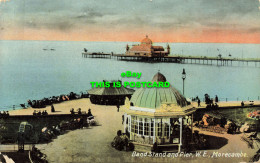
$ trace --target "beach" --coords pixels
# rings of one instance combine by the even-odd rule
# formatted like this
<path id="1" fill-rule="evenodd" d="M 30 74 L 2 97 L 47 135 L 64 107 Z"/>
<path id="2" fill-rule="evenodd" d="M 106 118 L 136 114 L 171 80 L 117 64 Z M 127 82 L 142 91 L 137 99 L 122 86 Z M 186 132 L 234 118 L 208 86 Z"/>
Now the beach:
<path id="1" fill-rule="evenodd" d="M 32 109 L 32 108 L 10 111 L 10 115 L 19 115 L 32 114 L 34 110 L 46 110 L 49 114 L 69 114 L 71 108 L 77 109 L 79 108 L 87 112 L 89 108 L 90 108 L 96 120 L 101 126 L 93 126 L 89 128 L 75 130 L 59 136 L 51 142 L 47 144 L 38 144 L 36 147 L 46 154 L 48 162 L 121 162 L 161 162 L 172 161 L 181 162 L 184 160 L 196 162 L 222 161 L 220 162 L 228 161 L 235 162 L 248 161 L 255 153 L 258 149 L 249 149 L 246 143 L 241 140 L 242 134 L 233 135 L 227 134 L 220 134 L 204 131 L 199 131 L 206 135 L 210 135 L 227 139 L 228 143 L 217 149 L 206 150 L 207 154 L 207 157 L 200 156 L 200 157 L 190 157 L 148 157 L 149 156 L 143 157 L 133 155 L 133 152 L 119 151 L 111 147 L 110 143 L 112 142 L 118 130 L 123 130 L 122 119 L 123 110 L 121 109 L 118 113 L 116 106 L 92 105 L 88 98 L 81 99 L 63 102 L 58 104 L 54 104 L 56 112 L 55 113 L 51 113 L 50 106 L 43 109 Z M 240 152 L 246 153 L 247 157 L 235 158 L 224 157 L 226 153 L 242 153 Z M 223 156 L 217 157 L 212 157 L 212 154 L 217 153 L 224 153 Z"/>

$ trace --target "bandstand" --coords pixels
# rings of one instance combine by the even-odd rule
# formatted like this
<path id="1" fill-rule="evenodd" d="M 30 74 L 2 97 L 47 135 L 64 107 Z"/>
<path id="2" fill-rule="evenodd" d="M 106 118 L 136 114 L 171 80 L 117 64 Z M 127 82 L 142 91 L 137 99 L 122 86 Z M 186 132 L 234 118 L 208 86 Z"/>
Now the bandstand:
<path id="1" fill-rule="evenodd" d="M 192 113 L 196 111 L 196 108 L 191 105 L 182 94 L 180 94 L 178 90 L 171 86 L 167 88 L 158 87 L 160 88 L 141 88 L 135 91 L 130 101 L 127 99 L 125 103 L 124 124 L 124 129 L 126 133 L 130 136 L 130 140 L 134 143 L 136 151 L 145 152 L 154 150 L 155 145 L 158 147 L 159 151 L 170 152 L 181 151 L 182 147 L 187 145 L 191 142 L 192 136 L 192 126 L 191 126 L 193 119 Z M 165 76 L 158 72 L 153 78 L 151 82 L 166 82 Z"/>

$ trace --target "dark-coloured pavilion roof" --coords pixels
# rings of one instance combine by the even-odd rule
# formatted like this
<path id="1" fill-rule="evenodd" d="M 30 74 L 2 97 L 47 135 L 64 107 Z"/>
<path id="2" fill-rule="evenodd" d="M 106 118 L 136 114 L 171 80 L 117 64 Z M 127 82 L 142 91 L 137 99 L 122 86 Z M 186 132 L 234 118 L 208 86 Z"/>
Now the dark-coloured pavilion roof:
<path id="1" fill-rule="evenodd" d="M 129 88 L 125 88 L 124 86 L 118 88 L 116 87 L 112 87 L 112 84 L 111 87 L 99 87 L 93 88 L 89 90 L 88 91 L 89 94 L 92 95 L 131 95 L 133 94 L 135 90 Z"/>

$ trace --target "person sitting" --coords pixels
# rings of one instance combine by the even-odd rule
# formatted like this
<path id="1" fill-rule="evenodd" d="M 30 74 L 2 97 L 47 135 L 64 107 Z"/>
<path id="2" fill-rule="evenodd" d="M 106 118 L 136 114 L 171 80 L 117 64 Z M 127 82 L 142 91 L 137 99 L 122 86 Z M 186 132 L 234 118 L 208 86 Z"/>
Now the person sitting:
<path id="1" fill-rule="evenodd" d="M 116 149 L 121 151 L 124 147 L 124 142 L 122 138 L 121 139 L 122 132 L 123 131 L 119 130 L 117 131 L 117 135 L 114 139 L 112 143 L 112 146 L 116 148 L 114 149 Z"/>
<path id="2" fill-rule="evenodd" d="M 90 116 L 88 117 L 93 116 L 91 112 L 91 109 L 88 109 L 88 116 Z"/>
<path id="3" fill-rule="evenodd" d="M 37 114 L 36 110 L 34 110 L 33 115 L 36 116 Z"/>
<path id="4" fill-rule="evenodd" d="M 42 115 L 41 111 L 40 111 L 36 114 L 40 116 L 41 115 Z"/>
<path id="5" fill-rule="evenodd" d="M 74 109 L 73 107 L 70 111 L 73 116 L 75 114 Z"/>
<path id="6" fill-rule="evenodd" d="M 91 120 L 93 119 L 94 121 L 94 117 L 91 112 L 91 109 L 89 109 L 87 114 L 88 118 L 88 120 L 92 121 Z"/>
<path id="7" fill-rule="evenodd" d="M 80 107 L 78 110 L 78 114 L 82 114 L 81 109 Z"/>

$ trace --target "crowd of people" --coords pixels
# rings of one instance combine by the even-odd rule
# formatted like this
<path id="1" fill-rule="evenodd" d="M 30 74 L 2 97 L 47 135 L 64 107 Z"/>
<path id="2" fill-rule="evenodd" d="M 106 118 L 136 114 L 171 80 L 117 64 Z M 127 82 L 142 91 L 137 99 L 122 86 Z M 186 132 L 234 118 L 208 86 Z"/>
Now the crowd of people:
<path id="1" fill-rule="evenodd" d="M 47 106 L 47 105 L 51 105 L 57 103 L 64 102 L 62 101 L 67 101 L 75 99 L 86 98 L 88 97 L 88 94 L 81 93 L 80 95 L 73 92 L 70 92 L 70 93 L 66 95 L 54 96 L 48 98 L 44 98 L 40 100 L 28 100 L 27 103 L 28 101 L 28 106 L 31 106 L 33 108 L 43 108 Z M 25 108 L 25 104 L 20 104 L 21 106 Z"/>
<path id="2" fill-rule="evenodd" d="M 48 112 L 46 110 L 40 111 L 42 110 L 38 111 L 34 110 L 33 115 L 36 116 L 41 116 L 48 115 Z"/>
<path id="3" fill-rule="evenodd" d="M 80 115 L 84 113 L 85 112 L 82 112 L 81 108 L 78 108 L 76 112 L 73 107 L 70 111 L 72 115 L 76 114 Z M 88 114 L 87 112 L 88 117 L 93 117 L 92 112 L 91 114 L 91 110 L 89 107 L 88 112 Z"/>
<path id="4" fill-rule="evenodd" d="M 229 119 L 228 119 L 220 115 L 215 113 L 215 115 L 204 114 L 201 120 L 195 122 L 195 126 L 201 128 L 206 128 L 210 131 L 223 133 L 224 132 L 228 133 L 229 134 L 246 133 L 251 132 L 256 130 L 250 126 L 247 122 L 241 123 L 243 122 L 239 122 Z"/>
<path id="5" fill-rule="evenodd" d="M 111 146 L 115 148 L 116 149 L 122 151 L 120 150 L 130 151 L 134 150 L 134 145 L 130 142 L 129 141 L 129 136 L 127 136 L 127 133 L 122 133 L 121 129 L 120 131 L 119 129 L 117 132 L 117 135 L 111 143 Z"/>
<path id="6" fill-rule="evenodd" d="M 260 118 L 260 110 L 254 110 L 256 111 L 249 112 L 247 116 L 247 117 L 252 119 L 259 120 Z"/>
<path id="7" fill-rule="evenodd" d="M 39 142 L 46 143 L 44 142 L 48 142 L 52 139 L 55 138 L 59 135 L 61 134 L 61 129 L 60 125 L 55 125 L 57 126 L 47 127 L 42 128 L 41 133 L 39 137 L 40 138 Z"/>
<path id="8" fill-rule="evenodd" d="M 204 101 L 206 105 L 206 108 L 218 108 L 218 104 L 217 104 L 219 101 L 219 99 L 217 95 L 216 94 L 214 101 L 212 97 L 211 99 L 210 97 L 207 93 L 203 96 L 205 96 Z M 194 102 L 197 101 L 198 105 L 198 107 L 201 107 L 201 101 L 199 97 L 197 95 L 194 99 L 193 96 L 191 100 Z"/>
<path id="9" fill-rule="evenodd" d="M 32 162 L 45 163 L 49 162 L 47 160 L 47 156 L 41 152 L 38 148 L 34 147 L 36 146 L 34 145 L 33 144 L 31 152 L 31 156 Z"/>
<path id="10" fill-rule="evenodd" d="M 9 115 L 9 111 L 0 111 L 0 117 L 8 117 Z"/>

